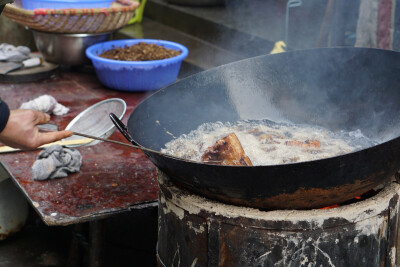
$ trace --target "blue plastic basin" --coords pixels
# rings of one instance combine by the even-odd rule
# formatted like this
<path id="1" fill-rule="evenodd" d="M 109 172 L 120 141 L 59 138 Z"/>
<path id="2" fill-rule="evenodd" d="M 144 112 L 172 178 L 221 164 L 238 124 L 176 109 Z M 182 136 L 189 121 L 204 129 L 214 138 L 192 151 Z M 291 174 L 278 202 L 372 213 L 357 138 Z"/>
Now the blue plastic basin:
<path id="1" fill-rule="evenodd" d="M 53 9 L 82 8 L 108 8 L 114 0 L 22 0 L 22 4 L 23 8 L 31 10 L 40 8 Z"/>
<path id="2" fill-rule="evenodd" d="M 98 43 L 87 48 L 86 53 L 87 57 L 91 59 L 98 78 L 102 84 L 112 89 L 124 91 L 143 91 L 156 90 L 164 87 L 174 82 L 177 78 L 181 65 L 183 59 L 187 57 L 188 53 L 188 49 L 183 45 L 169 41 L 149 39 L 130 39 L 126 40 L 118 40 Z M 98 55 L 105 51 L 119 47 L 131 46 L 140 42 L 153 43 L 171 49 L 180 50 L 181 54 L 175 57 L 161 60 L 143 61 L 127 61 L 113 60 L 99 57 Z"/>

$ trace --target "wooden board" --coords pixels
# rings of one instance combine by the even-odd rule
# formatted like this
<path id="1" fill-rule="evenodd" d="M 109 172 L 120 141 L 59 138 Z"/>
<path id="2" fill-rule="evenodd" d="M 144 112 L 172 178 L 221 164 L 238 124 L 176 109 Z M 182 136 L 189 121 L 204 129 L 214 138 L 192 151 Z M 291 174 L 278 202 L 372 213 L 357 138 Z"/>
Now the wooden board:
<path id="1" fill-rule="evenodd" d="M 94 140 L 89 138 L 88 138 L 85 138 L 81 139 L 77 139 L 67 140 L 63 140 L 47 144 L 41 146 L 37 149 L 42 149 L 57 144 L 63 146 L 80 146 L 88 143 Z M 10 146 L 0 146 L 0 154 L 3 153 L 7 153 L 21 151 L 21 149 L 9 147 Z"/>
<path id="2" fill-rule="evenodd" d="M 35 67 L 24 69 L 16 70 L 11 72 L 4 75 L 0 73 L 0 83 L 19 83 L 32 82 L 42 80 L 49 77 L 55 73 L 58 69 L 59 65 L 45 61 L 44 61 L 42 65 Z"/>

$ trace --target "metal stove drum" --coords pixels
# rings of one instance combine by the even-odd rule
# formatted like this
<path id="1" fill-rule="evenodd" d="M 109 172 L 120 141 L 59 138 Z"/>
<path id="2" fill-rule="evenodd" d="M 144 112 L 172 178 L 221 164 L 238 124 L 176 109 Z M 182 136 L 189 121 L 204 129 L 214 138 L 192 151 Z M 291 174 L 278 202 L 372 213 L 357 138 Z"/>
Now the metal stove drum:
<path id="1" fill-rule="evenodd" d="M 262 211 L 258 209 L 224 204 L 189 192 L 176 186 L 167 175 L 158 170 L 159 194 L 159 222 L 157 256 L 158 266 L 353 266 L 397 266 L 397 245 L 400 185 L 395 181 L 388 183 L 374 195 L 358 202 L 327 209 Z"/>

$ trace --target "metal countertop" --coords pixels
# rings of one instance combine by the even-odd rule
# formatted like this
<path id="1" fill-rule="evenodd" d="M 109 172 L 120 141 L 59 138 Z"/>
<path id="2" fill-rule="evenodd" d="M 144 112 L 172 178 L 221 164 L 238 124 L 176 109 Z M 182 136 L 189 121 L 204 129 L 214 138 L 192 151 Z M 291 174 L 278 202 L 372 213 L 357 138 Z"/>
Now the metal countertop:
<path id="1" fill-rule="evenodd" d="M 67 177 L 44 181 L 33 181 L 31 168 L 37 157 L 39 150 L 23 152 L 16 152 L 0 154 L 0 160 L 9 172 L 16 184 L 26 196 L 29 202 L 47 225 L 65 225 L 84 222 L 102 218 L 131 209 L 157 205 L 157 197 L 158 191 L 155 167 L 144 155 L 141 151 L 120 145 L 103 142 L 93 146 L 76 148 L 82 153 L 83 161 L 80 172 L 71 174 Z M 101 85 L 94 74 L 70 69 L 60 71 L 56 76 L 39 82 L 15 84 L 0 84 L 0 97 L 9 104 L 10 109 L 16 109 L 23 103 L 44 94 L 49 94 L 56 98 L 58 102 L 71 109 L 68 114 L 61 116 L 51 115 L 51 123 L 57 124 L 60 129 L 64 129 L 73 118 L 86 108 L 102 100 L 109 98 L 122 98 L 127 104 L 127 110 L 123 122 L 125 123 L 135 106 L 152 93 L 129 93 L 110 90 Z M 119 132 L 115 131 L 110 139 L 127 142 Z"/>

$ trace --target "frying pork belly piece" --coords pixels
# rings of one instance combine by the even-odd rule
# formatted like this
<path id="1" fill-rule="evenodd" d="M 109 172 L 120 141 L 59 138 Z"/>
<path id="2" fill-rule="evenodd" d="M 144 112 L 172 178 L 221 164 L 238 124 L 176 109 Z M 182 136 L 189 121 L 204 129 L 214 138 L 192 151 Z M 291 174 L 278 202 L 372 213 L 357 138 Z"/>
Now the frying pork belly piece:
<path id="1" fill-rule="evenodd" d="M 279 142 L 274 139 L 280 139 L 284 138 L 276 135 L 268 134 L 264 134 L 262 135 L 257 139 L 263 144 L 279 144 Z"/>
<path id="2" fill-rule="evenodd" d="M 300 157 L 296 156 L 294 157 L 284 158 L 282 159 L 282 163 L 286 164 L 287 163 L 294 163 L 299 161 L 300 159 Z"/>
<path id="3" fill-rule="evenodd" d="M 202 156 L 201 161 L 207 163 L 211 163 L 219 165 L 247 166 L 252 166 L 252 163 L 249 157 L 245 155 L 245 153 L 241 144 L 235 133 L 232 133 L 224 137 L 216 142 L 214 146 L 209 147 Z"/>
<path id="4" fill-rule="evenodd" d="M 291 140 L 293 141 L 287 141 L 286 140 L 285 145 L 290 146 L 295 146 L 305 148 L 320 148 L 321 144 L 321 142 L 317 140 L 307 140 L 303 142 L 301 141 L 295 140 Z"/>

